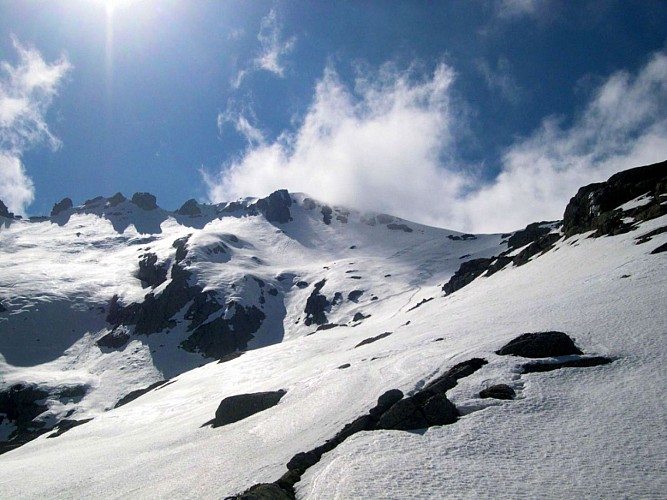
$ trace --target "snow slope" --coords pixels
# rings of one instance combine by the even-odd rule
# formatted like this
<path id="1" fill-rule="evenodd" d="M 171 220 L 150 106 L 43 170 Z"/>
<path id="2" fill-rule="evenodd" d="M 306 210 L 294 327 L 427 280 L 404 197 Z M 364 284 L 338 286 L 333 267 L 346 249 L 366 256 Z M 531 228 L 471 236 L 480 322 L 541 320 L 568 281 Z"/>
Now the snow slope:
<path id="1" fill-rule="evenodd" d="M 662 497 L 667 489 L 667 367 L 665 296 L 667 269 L 664 253 L 650 253 L 667 242 L 664 232 L 639 245 L 639 236 L 667 226 L 667 215 L 640 222 L 633 232 L 591 239 L 587 233 L 560 239 L 553 249 L 518 267 L 512 265 L 446 296 L 440 288 L 465 260 L 495 255 L 508 248 L 502 235 L 478 235 L 476 239 L 399 220 L 369 225 L 369 216 L 339 211 L 325 225 L 320 208 L 301 195 L 293 195 L 292 222 L 271 223 L 261 216 L 204 216 L 198 228 L 174 214 L 162 213 L 158 232 L 143 234 L 129 223 L 120 234 L 109 219 L 95 214 L 73 213 L 65 224 L 15 222 L 0 230 L 0 301 L 9 311 L 0 314 L 0 372 L 4 386 L 27 381 L 43 387 L 84 384 L 89 390 L 80 401 L 51 400 L 47 417 L 56 420 L 73 409 L 75 418 L 96 418 L 53 439 L 48 433 L 0 457 L 0 498 L 204 498 L 234 495 L 256 483 L 277 481 L 292 456 L 321 444 L 372 407 L 383 392 L 397 387 L 408 396 L 457 363 L 479 356 L 489 362 L 446 394 L 463 415 L 455 424 L 418 431 L 367 431 L 353 435 L 309 469 L 295 486 L 297 498 L 483 498 Z M 132 336 L 130 343 L 117 350 L 100 349 L 94 342 L 111 330 L 103 312 L 112 296 L 121 294 L 129 303 L 146 293 L 136 275 L 138 247 L 155 252 L 162 260 L 174 259 L 172 241 L 189 234 L 191 280 L 249 303 L 261 292 L 254 277 L 279 290 L 275 303 L 264 302 L 267 318 L 242 356 L 219 364 L 176 347 L 188 334 L 185 321 L 157 334 Z M 546 373 L 521 374 L 519 358 L 494 354 L 501 346 L 521 333 L 548 330 L 566 331 L 586 354 L 613 357 L 612 364 L 589 368 L 566 368 Z M 207 425 L 223 397 L 279 389 L 288 391 L 276 407 L 217 429 Z M 320 291 L 329 298 L 340 291 L 344 301 L 327 310 L 330 330 L 304 324 L 304 306 L 316 282 L 327 279 Z M 480 399 L 479 390 L 497 383 L 511 384 L 518 396 L 512 401 Z M 172 376 L 170 381 L 122 407 L 110 408 L 126 392 Z M 223 258 L 205 251 L 231 234 L 239 240 Z M 357 348 L 361 341 L 385 332 L 392 334 Z M 387 229 L 388 223 L 407 225 L 413 232 Z M 365 290 L 356 302 L 345 297 L 353 290 Z M 371 317 L 352 321 L 357 311 Z"/>

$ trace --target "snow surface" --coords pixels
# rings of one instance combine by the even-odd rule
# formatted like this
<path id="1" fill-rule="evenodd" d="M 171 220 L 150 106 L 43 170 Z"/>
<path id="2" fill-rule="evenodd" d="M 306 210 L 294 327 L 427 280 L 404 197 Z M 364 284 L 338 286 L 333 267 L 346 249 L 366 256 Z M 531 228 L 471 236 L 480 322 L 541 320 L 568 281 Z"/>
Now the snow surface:
<path id="1" fill-rule="evenodd" d="M 219 498 L 242 491 L 253 484 L 278 480 L 294 453 L 309 450 L 335 435 L 342 427 L 374 406 L 378 396 L 394 387 L 411 394 L 456 363 L 480 356 L 490 362 L 447 393 L 464 415 L 457 423 L 420 432 L 376 431 L 355 434 L 306 472 L 296 487 L 298 498 L 558 498 L 589 497 L 660 498 L 667 489 L 667 366 L 665 297 L 667 266 L 664 253 L 651 256 L 650 251 L 667 241 L 667 233 L 636 246 L 636 235 L 666 225 L 667 216 L 642 223 L 639 230 L 622 235 L 593 239 L 578 235 L 558 243 L 556 248 L 520 267 L 511 267 L 444 297 L 441 287 L 464 259 L 488 257 L 506 249 L 499 235 L 480 235 L 476 240 L 454 241 L 446 237 L 457 233 L 402 221 L 414 230 L 410 233 L 364 224 L 362 214 L 350 214 L 347 225 L 333 217 L 331 225 L 323 225 L 319 207 L 310 209 L 297 194 L 290 224 L 269 224 L 262 216 L 209 218 L 196 224 L 169 214 L 154 214 L 150 224 L 129 206 L 123 223 L 94 214 L 73 213 L 65 224 L 16 222 L 0 230 L 0 300 L 10 311 L 0 314 L 0 375 L 4 386 L 26 380 L 45 387 L 86 384 L 90 392 L 78 403 L 56 403 L 49 409 L 52 418 L 74 408 L 76 418 L 96 418 L 52 440 L 45 435 L 0 457 L 0 498 Z M 148 336 L 136 336 L 123 350 L 103 352 L 93 342 L 108 331 L 103 309 L 115 293 L 127 301 L 140 299 L 146 292 L 136 278 L 137 256 L 148 249 L 164 260 L 173 259 L 173 240 L 191 234 L 190 247 L 199 257 L 189 267 L 198 283 L 208 288 L 229 290 L 230 283 L 247 283 L 233 292 L 246 301 L 258 292 L 250 274 L 280 289 L 285 305 L 267 303 L 267 318 L 250 351 L 231 361 L 207 363 L 199 356 L 175 348 L 185 335 L 184 327 Z M 520 375 L 519 358 L 494 355 L 494 351 L 523 332 L 559 329 L 570 334 L 586 354 L 614 357 L 611 365 Z M 222 428 L 205 426 L 224 396 L 277 389 L 288 390 L 278 406 Z M 327 278 L 322 294 L 365 290 L 358 303 L 346 301 L 329 315 L 329 321 L 346 325 L 320 332 L 303 324 L 303 308 L 315 282 Z M 479 390 L 497 383 L 509 383 L 518 393 L 514 401 L 479 399 Z M 171 376 L 173 380 L 120 408 L 110 408 L 126 392 Z M 230 260 L 207 255 L 205 248 L 224 240 L 230 247 Z M 355 349 L 359 341 L 390 331 L 390 336 Z M 350 320 L 357 311 L 372 315 L 357 324 Z M 309 283 L 307 289 L 290 286 L 300 279 Z"/>

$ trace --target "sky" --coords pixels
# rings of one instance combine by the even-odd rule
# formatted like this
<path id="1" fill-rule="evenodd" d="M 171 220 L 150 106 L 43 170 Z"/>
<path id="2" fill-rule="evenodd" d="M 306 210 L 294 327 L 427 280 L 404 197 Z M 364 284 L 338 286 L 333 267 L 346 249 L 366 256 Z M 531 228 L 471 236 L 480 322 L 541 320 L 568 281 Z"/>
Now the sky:
<path id="1" fill-rule="evenodd" d="M 48 214 L 55 203 L 68 196 L 77 204 L 97 196 L 148 191 L 156 195 L 159 205 L 172 211 L 192 197 L 201 202 L 223 202 L 249 196 L 262 197 L 279 188 L 305 193 L 328 203 L 393 214 L 417 222 L 464 231 L 493 232 L 516 230 L 533 221 L 561 219 L 565 205 L 581 185 L 604 180 L 617 171 L 667 159 L 667 2 L 648 0 L 453 0 L 449 1 L 67 0 L 0 0 L 0 199 L 13 211 L 24 216 Z"/>

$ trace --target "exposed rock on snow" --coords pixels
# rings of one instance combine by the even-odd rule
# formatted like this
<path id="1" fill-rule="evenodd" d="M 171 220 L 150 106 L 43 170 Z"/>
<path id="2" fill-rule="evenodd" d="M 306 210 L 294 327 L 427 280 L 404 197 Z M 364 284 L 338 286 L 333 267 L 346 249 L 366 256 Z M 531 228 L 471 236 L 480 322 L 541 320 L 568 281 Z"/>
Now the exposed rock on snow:
<path id="1" fill-rule="evenodd" d="M 168 382 L 167 380 L 162 380 L 164 381 L 159 381 L 152 384 L 150 386 L 132 391 L 124 396 L 115 404 L 114 408 L 117 408 L 129 403 L 134 400 L 156 388 L 161 386 Z"/>
<path id="2" fill-rule="evenodd" d="M 107 203 L 109 207 L 114 207 L 128 200 L 126 198 L 121 192 L 118 192 L 109 198 L 108 197 Z"/>
<path id="3" fill-rule="evenodd" d="M 321 210 L 321 213 L 323 217 L 323 220 L 324 224 L 329 225 L 331 224 L 332 217 L 333 211 L 330 206 L 323 206 Z"/>
<path id="4" fill-rule="evenodd" d="M 526 333 L 519 336 L 508 343 L 495 353 L 499 355 L 511 355 L 532 358 L 537 358 L 554 357 L 568 355 L 580 355 L 584 353 L 578 348 L 577 348 L 573 340 L 565 333 L 556 331 L 547 331 L 549 332 Z"/>
<path id="5" fill-rule="evenodd" d="M 667 161 L 651 165 L 635 168 L 618 173 L 609 178 L 606 182 L 593 184 L 580 188 L 577 193 L 570 201 L 565 210 L 563 221 L 563 228 L 566 236 L 593 230 L 595 236 L 622 234 L 632 229 L 632 225 L 625 222 L 623 211 L 617 208 L 636 197 L 648 193 L 654 198 L 651 202 L 635 209 L 629 214 L 640 220 L 647 220 L 667 213 L 667 209 L 660 201 L 660 195 L 667 193 Z"/>
<path id="6" fill-rule="evenodd" d="M 213 427 L 217 427 L 233 423 L 246 418 L 277 405 L 278 403 L 286 393 L 285 389 L 276 391 L 271 391 L 231 396 L 222 400 L 215 413 L 215 417 L 212 423 Z"/>
<path id="7" fill-rule="evenodd" d="M 325 313 L 331 305 L 327 299 L 320 291 L 324 286 L 326 282 L 326 279 L 324 279 L 314 285 L 314 288 L 306 303 L 304 311 L 306 315 L 304 322 L 305 325 L 309 326 L 312 324 L 322 325 L 329 322 Z M 296 286 L 300 286 L 298 282 Z"/>
<path id="8" fill-rule="evenodd" d="M 63 212 L 72 208 L 74 204 L 70 198 L 65 198 L 54 205 L 50 215 L 52 218 Z"/>
<path id="9" fill-rule="evenodd" d="M 150 193 L 144 192 L 137 192 L 132 196 L 131 203 L 136 205 L 140 208 L 148 211 L 152 210 L 157 209 L 156 197 Z"/>
<path id="10" fill-rule="evenodd" d="M 527 373 L 546 372 L 569 367 L 592 367 L 609 364 L 614 360 L 607 357 L 598 356 L 557 362 L 549 362 L 541 363 L 537 362 L 533 363 L 529 363 L 522 365 L 522 372 Z"/>
<path id="11" fill-rule="evenodd" d="M 292 200 L 287 190 L 282 189 L 274 192 L 267 197 L 257 201 L 254 206 L 260 213 L 262 213 L 269 222 L 277 222 L 283 224 L 292 220 L 291 214 L 289 208 L 292 204 Z"/>
<path id="12" fill-rule="evenodd" d="M 176 212 L 181 215 L 192 216 L 197 216 L 201 215 L 201 210 L 196 200 L 194 199 L 190 199 L 183 204 Z"/>
<path id="13" fill-rule="evenodd" d="M 139 265 L 139 269 L 136 277 L 141 281 L 144 288 L 149 287 L 153 288 L 158 286 L 167 280 L 168 265 L 165 263 L 158 264 L 158 258 L 156 254 L 148 252 L 140 257 Z"/>
<path id="14" fill-rule="evenodd" d="M 8 208 L 1 199 L 0 202 L 0 217 L 13 218 L 14 214 L 13 213 L 9 212 Z"/>
<path id="15" fill-rule="evenodd" d="M 387 223 L 387 228 L 391 230 L 398 230 L 403 231 L 409 233 L 413 232 L 413 229 L 409 227 L 409 226 L 405 224 L 389 223 L 388 225 Z"/>
<path id="16" fill-rule="evenodd" d="M 514 399 L 516 394 L 513 388 L 505 384 L 498 384 L 489 387 L 480 391 L 479 396 L 481 398 L 490 398 L 504 400 L 509 400 Z"/>
<path id="17" fill-rule="evenodd" d="M 113 349 L 117 349 L 122 347 L 128 343 L 130 339 L 130 335 L 128 332 L 126 327 L 122 326 L 118 326 L 95 342 L 98 347 L 103 347 Z"/>
<path id="18" fill-rule="evenodd" d="M 393 333 L 391 332 L 384 332 L 382 334 L 362 340 L 362 341 L 355 345 L 355 348 L 370 344 L 377 341 L 387 337 Z"/>

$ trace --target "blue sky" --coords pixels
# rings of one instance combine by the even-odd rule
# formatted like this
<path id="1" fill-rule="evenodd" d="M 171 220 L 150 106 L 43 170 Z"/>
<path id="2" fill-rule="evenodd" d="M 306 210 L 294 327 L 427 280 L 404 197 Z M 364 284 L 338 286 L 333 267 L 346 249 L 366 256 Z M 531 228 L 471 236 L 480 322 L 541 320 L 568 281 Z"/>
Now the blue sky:
<path id="1" fill-rule="evenodd" d="M 470 231 L 510 231 L 535 220 L 560 218 L 565 204 L 580 185 L 605 179 L 616 170 L 667 159 L 667 2 L 635 0 L 569 2 L 552 0 L 368 1 L 0 0 L 0 197 L 12 210 L 29 215 L 49 213 L 53 204 L 68 195 L 77 204 L 95 196 L 150 191 L 162 207 L 174 210 L 190 197 L 203 201 L 229 201 L 244 196 L 263 196 L 280 187 L 308 193 L 324 201 L 387 212 L 426 223 Z"/>

